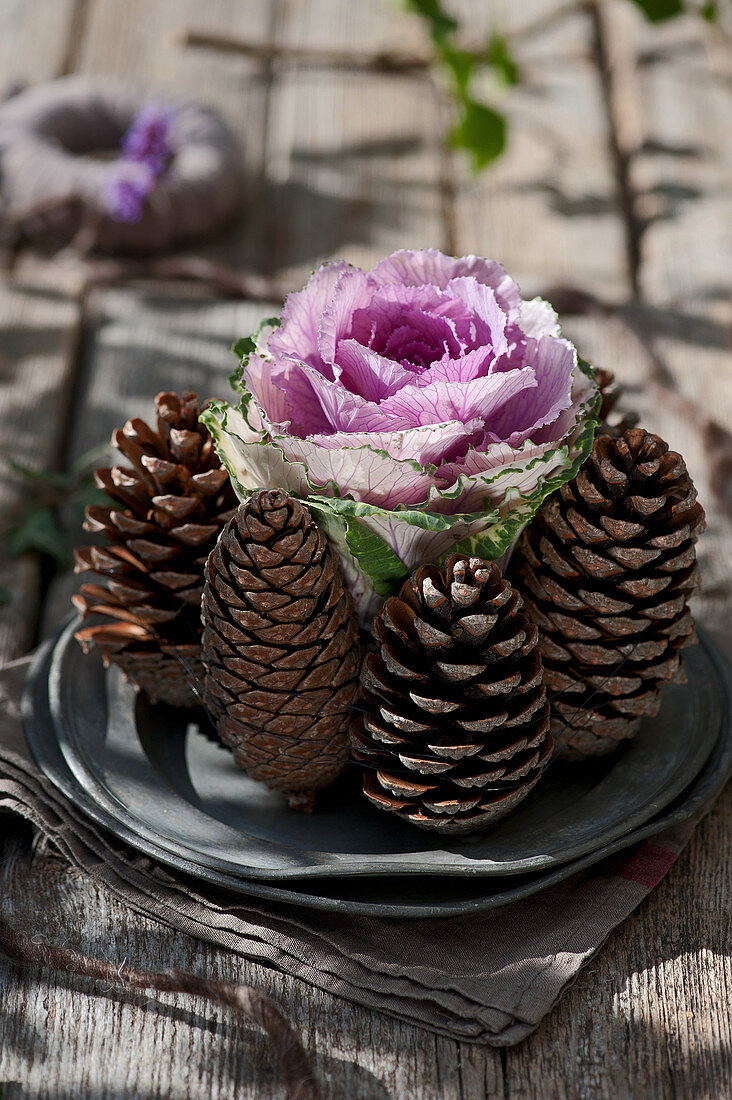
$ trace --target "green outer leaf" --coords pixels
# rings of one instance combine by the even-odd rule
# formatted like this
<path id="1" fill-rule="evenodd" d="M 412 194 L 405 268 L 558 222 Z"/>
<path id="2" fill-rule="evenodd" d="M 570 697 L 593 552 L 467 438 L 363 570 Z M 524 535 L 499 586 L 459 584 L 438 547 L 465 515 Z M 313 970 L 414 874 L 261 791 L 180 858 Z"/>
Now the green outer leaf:
<path id="1" fill-rule="evenodd" d="M 232 346 L 231 350 L 239 362 L 237 368 L 229 377 L 229 383 L 236 392 L 241 392 L 240 386 L 242 367 L 249 356 L 258 351 L 258 339 L 265 328 L 270 327 L 279 327 L 281 323 L 280 317 L 273 317 L 263 319 L 251 335 L 239 338 Z"/>
<path id="2" fill-rule="evenodd" d="M 371 579 L 377 594 L 384 596 L 391 594 L 398 585 L 409 575 L 409 571 L 399 557 L 380 537 L 357 521 L 351 519 L 347 524 L 346 543 L 362 569 Z"/>
<path id="3" fill-rule="evenodd" d="M 232 345 L 231 351 L 239 361 L 247 357 L 256 350 L 255 339 L 253 335 L 240 338 Z"/>
<path id="4" fill-rule="evenodd" d="M 471 522 L 493 515 L 497 517 L 499 513 L 497 507 L 493 512 L 465 513 L 445 515 L 412 508 L 385 509 L 379 506 L 357 501 L 349 497 L 339 498 L 315 495 L 308 495 L 308 503 L 313 501 L 322 508 L 327 508 L 346 519 L 363 518 L 370 516 L 382 516 L 395 517 L 408 524 L 428 531 L 437 532 L 449 531 L 454 524 Z"/>
<path id="5" fill-rule="evenodd" d="M 375 592 L 381 596 L 388 596 L 398 587 L 409 574 L 408 569 L 393 550 L 375 533 L 371 531 L 353 517 L 348 517 L 329 507 L 330 498 L 322 498 L 329 503 L 309 497 L 305 502 L 318 521 L 326 521 L 324 525 L 327 529 L 327 516 L 337 517 L 337 521 L 342 525 L 342 532 L 345 545 L 357 563 L 359 570 L 370 579 Z"/>
<path id="6" fill-rule="evenodd" d="M 263 330 L 268 327 L 278 327 L 281 323 L 280 317 L 273 317 L 271 318 L 264 318 L 252 334 L 248 336 L 239 338 L 233 345 L 231 349 L 233 353 L 240 361 L 258 350 L 258 339 Z"/>
<path id="7" fill-rule="evenodd" d="M 362 616 L 378 607 L 377 597 L 390 594 L 408 574 L 408 568 L 391 547 L 364 522 L 370 517 L 382 518 L 431 532 L 446 533 L 457 524 L 478 529 L 453 544 L 444 554 L 459 552 L 494 560 L 505 554 L 546 497 L 575 475 L 591 449 L 601 397 L 596 385 L 594 395 L 578 408 L 574 427 L 565 444 L 536 457 L 524 465 L 500 469 L 493 478 L 485 478 L 486 487 L 500 478 L 524 474 L 539 464 L 547 464 L 561 458 L 561 468 L 552 475 L 539 476 L 535 486 L 525 495 L 517 488 L 506 490 L 510 506 L 502 515 L 499 505 L 474 513 L 443 514 L 426 510 L 437 498 L 450 499 L 461 494 L 464 489 L 460 481 L 452 490 L 431 495 L 428 506 L 387 509 L 340 496 L 339 486 L 313 486 L 304 463 L 289 461 L 280 446 L 268 437 L 266 430 L 254 429 L 249 418 L 252 395 L 243 392 L 239 412 L 258 438 L 248 442 L 246 446 L 265 447 L 276 453 L 278 462 L 301 467 L 309 491 L 301 496 L 341 557 L 346 579 L 360 606 Z M 233 436 L 227 430 L 227 411 L 231 406 L 213 401 L 203 418 L 229 471 L 234 487 L 241 499 L 246 499 L 254 489 L 240 484 L 226 456 L 222 438 Z M 579 369 L 595 383 L 595 371 L 586 361 L 578 359 Z M 322 495 L 329 487 L 335 496 Z"/>

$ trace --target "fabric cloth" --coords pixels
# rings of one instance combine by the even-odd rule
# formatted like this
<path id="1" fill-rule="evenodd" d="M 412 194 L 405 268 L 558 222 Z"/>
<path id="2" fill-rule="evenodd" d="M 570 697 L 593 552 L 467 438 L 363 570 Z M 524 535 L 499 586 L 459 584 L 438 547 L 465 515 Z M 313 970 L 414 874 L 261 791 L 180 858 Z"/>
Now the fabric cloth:
<path id="1" fill-rule="evenodd" d="M 689 821 L 530 898 L 499 909 L 460 917 L 419 920 L 386 920 L 245 899 L 165 869 L 95 826 L 49 782 L 35 765 L 23 733 L 20 700 L 29 660 L 25 659 L 0 670 L 0 809 L 19 814 L 43 833 L 68 860 L 140 914 L 160 920 L 168 926 L 293 975 L 328 992 L 451 1038 L 499 1046 L 514 1045 L 532 1032 L 601 944 L 666 874 L 688 840 L 697 821 Z"/>

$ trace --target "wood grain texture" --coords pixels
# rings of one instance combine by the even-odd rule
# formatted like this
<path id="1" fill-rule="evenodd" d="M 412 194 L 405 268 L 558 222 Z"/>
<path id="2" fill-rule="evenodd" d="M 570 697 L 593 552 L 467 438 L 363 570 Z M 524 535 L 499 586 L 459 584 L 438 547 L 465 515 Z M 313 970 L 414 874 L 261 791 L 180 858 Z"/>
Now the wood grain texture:
<path id="1" fill-rule="evenodd" d="M 93 883 L 68 871 L 64 863 L 41 848 L 32 855 L 24 841 L 9 844 L 0 878 L 3 916 L 76 949 L 110 960 L 157 970 L 174 965 L 213 978 L 242 981 L 262 989 L 284 1010 L 313 1056 L 325 1100 L 442 1097 L 455 1100 L 477 1096 L 474 1085 L 483 1083 L 492 1095 L 499 1082 L 486 1072 L 484 1056 L 468 1051 L 462 1067 L 458 1045 L 318 993 L 298 981 L 244 961 L 134 915 Z M 135 997 L 78 979 L 24 971 L 0 960 L 0 976 L 7 1010 L 0 1019 L 0 1081 L 7 1082 L 2 1100 L 50 1096 L 57 1100 L 171 1097 L 175 1100 L 206 1095 L 215 1100 L 281 1098 L 283 1094 L 264 1039 L 253 1029 L 195 997 Z"/>
<path id="2" fill-rule="evenodd" d="M 577 286 L 611 300 L 621 300 L 625 293 L 626 273 L 623 224 L 618 214 L 603 99 L 593 54 L 590 19 L 581 5 L 567 15 L 567 5 L 557 0 L 534 0 L 516 5 L 507 1 L 483 6 L 466 0 L 455 6 L 462 13 L 466 38 L 477 46 L 495 29 L 510 37 L 522 75 L 522 84 L 506 93 L 487 82 L 482 94 L 506 114 L 509 130 L 507 151 L 490 171 L 459 186 L 455 199 L 456 251 L 495 256 L 530 296 L 559 284 Z"/>
<path id="3" fill-rule="evenodd" d="M 434 90 L 427 79 L 352 72 L 345 81 L 343 70 L 315 71 L 302 66 L 284 66 L 278 74 L 272 90 L 266 151 L 267 192 L 262 213 L 268 225 L 268 238 L 262 260 L 287 286 L 298 287 L 317 264 L 336 257 L 369 268 L 384 254 L 402 247 L 444 247 L 445 233 L 440 187 L 441 132 Z M 353 5 L 324 0 L 294 0 L 284 6 L 277 42 L 297 49 L 317 44 L 332 49 L 380 50 L 396 44 L 400 50 L 425 51 L 420 24 L 376 0 Z"/>
<path id="4" fill-rule="evenodd" d="M 69 52 L 71 40 L 78 26 L 76 17 L 79 0 L 34 0 L 33 4 L 24 0 L 2 0 L 0 7 L 0 92 L 11 86 L 50 79 L 63 73 Z"/>
<path id="5" fill-rule="evenodd" d="M 167 292 L 118 288 L 91 292 L 87 306 L 84 342 L 80 358 L 74 408 L 71 412 L 66 460 L 69 465 L 86 452 L 109 442 L 113 431 L 135 415 L 147 421 L 153 414 L 153 398 L 158 391 L 193 389 L 202 399 L 228 396 L 228 376 L 235 364 L 230 349 L 235 339 L 254 330 L 263 316 L 277 311 L 277 304 L 267 305 L 204 299 L 197 295 L 170 297 Z M 43 609 L 42 636 L 50 636 L 69 613 L 71 594 L 88 578 L 64 572 L 52 582 Z M 81 545 L 87 541 L 77 512 L 67 514 L 67 530 L 72 544 Z M 110 448 L 110 458 L 116 461 L 121 457 Z"/>
<path id="6" fill-rule="evenodd" d="M 57 283 L 50 295 L 30 265 L 20 277 L 4 271 L 0 277 L 0 411 L 3 423 L 0 438 L 0 511 L 7 519 L 28 490 L 21 479 L 11 474 L 6 463 L 11 459 L 38 470 L 56 468 L 65 428 L 65 411 L 73 382 L 75 356 L 81 313 L 79 298 Z M 0 90 L 57 76 L 63 71 L 76 10 L 73 0 L 42 0 L 30 5 L 21 0 L 5 0 L 0 5 Z M 40 562 L 34 554 L 11 560 L 0 547 L 0 588 L 10 601 L 0 607 L 0 661 L 4 662 L 26 651 L 35 638 L 41 590 Z"/>
<path id="7" fill-rule="evenodd" d="M 732 612 L 730 586 L 732 530 L 710 483 L 710 455 L 697 421 L 718 416 L 727 425 L 731 398 L 729 320 L 732 205 L 728 180 L 730 145 L 719 124 L 730 105 L 730 93 L 711 74 L 699 23 L 684 19 L 651 31 L 631 4 L 601 0 L 600 13 L 612 75 L 608 113 L 618 148 L 628 156 L 628 189 L 640 223 L 638 287 L 628 286 L 626 302 L 611 303 L 604 293 L 587 315 L 568 319 L 563 328 L 590 360 L 613 370 L 626 388 L 625 407 L 637 409 L 643 423 L 683 453 L 708 513 L 708 527 L 699 547 L 704 589 L 694 602 L 695 613 L 728 646 Z M 722 1097 L 732 1092 L 732 1043 L 730 1037 L 730 956 L 732 952 L 732 869 L 728 839 L 732 825 L 732 793 L 728 788 L 668 876 L 613 936 L 533 1037 L 507 1056 L 505 1085 L 507 1096 L 659 1097 Z M 558 1066 L 556 1036 L 562 1039 L 562 1066 Z"/>
<path id="8" fill-rule="evenodd" d="M 676 396 L 692 397 L 704 413 L 730 423 L 728 252 L 729 95 L 692 19 L 650 30 L 626 0 L 599 0 L 621 113 L 611 111 L 591 11 L 548 0 L 516 4 L 454 0 L 469 42 L 477 43 L 494 24 L 511 34 L 526 83 L 503 100 L 512 127 L 511 150 L 493 171 L 474 181 L 439 144 L 448 114 L 425 79 L 322 69 L 183 46 L 184 31 L 191 27 L 289 48 L 426 50 L 420 24 L 379 0 L 208 0 L 87 0 L 83 20 L 72 3 L 1 2 L 0 61 L 24 57 L 40 18 L 49 26 L 32 77 L 51 76 L 69 57 L 81 72 L 115 74 L 171 90 L 188 90 L 220 107 L 246 143 L 251 175 L 248 218 L 204 254 L 298 285 L 317 262 L 337 255 L 366 266 L 396 247 L 431 245 L 494 255 L 533 293 L 557 286 L 591 292 L 590 308 L 567 316 L 563 328 L 592 362 L 612 368 L 627 385 L 626 404 L 685 454 L 711 519 L 701 552 L 707 592 L 696 605 L 705 622 L 730 632 L 730 532 L 710 485 L 709 456 Z M 444 1040 L 313 990 L 296 979 L 244 962 L 137 916 L 42 849 L 33 852 L 24 832 L 7 846 L 0 876 L 1 911 L 85 951 L 147 967 L 178 966 L 259 986 L 283 1008 L 313 1053 L 326 1097 L 386 1100 L 505 1098 L 513 1100 L 715 1099 L 732 1094 L 731 998 L 732 795 L 727 791 L 667 878 L 608 942 L 532 1038 L 505 1053 Z M 264 1038 L 217 1010 L 189 998 L 144 1000 L 70 981 L 0 965 L 5 1013 L 0 1019 L 1 1098 L 281 1097 Z M 211 395 L 225 392 L 229 343 L 272 310 L 166 286 L 95 290 L 89 294 L 66 462 L 100 441 L 131 414 L 147 415 L 157 389 L 189 386 Z M 59 267 L 22 260 L 17 273 L 26 283 L 0 292 L 3 415 L 35 462 L 61 445 L 58 394 L 68 393 L 69 338 L 77 321 L 78 283 L 58 289 Z M 636 295 L 629 270 L 627 213 L 623 206 L 613 142 L 629 152 L 631 198 L 644 219 Z M 37 575 L 30 572 L 0 643 L 4 655 L 17 651 L 30 618 L 24 600 L 37 598 Z M 44 615 L 47 630 L 67 612 L 69 580 L 55 584 Z"/>

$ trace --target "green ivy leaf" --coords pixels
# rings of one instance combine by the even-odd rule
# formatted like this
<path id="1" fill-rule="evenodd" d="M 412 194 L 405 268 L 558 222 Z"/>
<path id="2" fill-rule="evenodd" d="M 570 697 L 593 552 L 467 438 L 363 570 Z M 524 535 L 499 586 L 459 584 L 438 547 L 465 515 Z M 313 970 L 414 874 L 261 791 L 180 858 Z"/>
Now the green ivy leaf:
<path id="1" fill-rule="evenodd" d="M 476 60 L 475 56 L 465 51 L 445 46 L 441 50 L 441 55 L 445 63 L 449 67 L 455 82 L 458 93 L 462 99 L 465 95 Z"/>
<path id="2" fill-rule="evenodd" d="M 329 536 L 337 542 L 342 540 L 363 574 L 369 578 L 375 592 L 381 596 L 391 595 L 409 575 L 409 571 L 395 552 L 374 532 L 365 527 L 355 516 L 339 512 L 337 503 L 326 498 L 310 496 L 306 501 L 308 507 Z"/>
<path id="3" fill-rule="evenodd" d="M 717 23 L 719 19 L 719 12 L 718 5 L 714 0 L 710 0 L 710 2 L 704 4 L 700 12 L 701 17 L 706 21 L 710 23 Z"/>
<path id="4" fill-rule="evenodd" d="M 485 61 L 492 66 L 502 83 L 509 88 L 519 83 L 520 75 L 519 69 L 505 37 L 493 33 L 489 40 L 485 54 Z"/>
<path id="5" fill-rule="evenodd" d="M 439 0 L 405 0 L 405 6 L 428 21 L 433 38 L 439 41 L 458 29 L 458 22 L 444 10 Z"/>
<path id="6" fill-rule="evenodd" d="M 683 0 L 633 0 L 637 7 L 641 9 L 648 20 L 653 23 L 657 23 L 665 21 L 678 15 L 683 12 Z"/>
<path id="7" fill-rule="evenodd" d="M 358 562 L 364 573 L 371 578 L 375 591 L 382 596 L 389 596 L 400 586 L 410 573 L 396 554 L 381 538 L 353 518 L 345 520 L 347 525 L 346 542 L 349 549 Z"/>
<path id="8" fill-rule="evenodd" d="M 253 336 L 239 338 L 232 346 L 232 351 L 238 360 L 241 360 L 254 352 L 256 348 L 255 341 Z"/>
<path id="9" fill-rule="evenodd" d="M 8 553 L 15 558 L 29 551 L 33 551 L 48 555 L 64 568 L 69 565 L 70 557 L 63 532 L 51 507 L 33 507 L 25 510 L 16 523 L 5 532 L 5 543 Z"/>
<path id="10" fill-rule="evenodd" d="M 501 155 L 506 145 L 506 122 L 502 115 L 485 105 L 466 98 L 464 102 L 462 118 L 450 133 L 450 142 L 453 147 L 466 150 L 471 156 L 474 170 L 478 172 Z"/>

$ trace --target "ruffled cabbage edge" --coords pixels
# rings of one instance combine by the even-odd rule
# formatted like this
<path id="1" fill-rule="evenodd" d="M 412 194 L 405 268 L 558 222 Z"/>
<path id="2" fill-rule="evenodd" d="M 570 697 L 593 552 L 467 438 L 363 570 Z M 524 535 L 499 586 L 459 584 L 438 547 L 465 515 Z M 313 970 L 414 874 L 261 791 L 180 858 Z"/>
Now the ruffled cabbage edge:
<path id="1" fill-rule="evenodd" d="M 601 398 L 592 367 L 578 356 L 578 368 L 596 385 L 588 400 L 578 406 L 574 426 L 562 443 L 523 463 L 499 468 L 492 477 L 487 473 L 479 479 L 487 488 L 498 480 L 525 474 L 544 464 L 552 466 L 552 473 L 537 476 L 536 484 L 525 493 L 510 485 L 500 503 L 494 503 L 479 512 L 446 514 L 424 510 L 438 499 L 449 500 L 459 496 L 466 488 L 461 478 L 447 491 L 434 487 L 424 505 L 388 509 L 341 495 L 340 487 L 331 481 L 323 485 L 311 483 L 305 463 L 289 459 L 268 432 L 262 414 L 244 382 L 242 366 L 230 377 L 231 386 L 241 397 L 239 408 L 213 400 L 201 418 L 206 425 L 241 501 L 259 488 L 284 487 L 304 501 L 341 559 L 345 581 L 352 593 L 362 623 L 367 626 L 384 599 L 398 589 L 414 567 L 428 561 L 442 561 L 453 552 L 493 560 L 507 557 L 520 534 L 546 498 L 575 476 L 592 448 Z M 245 486 L 237 475 L 236 456 L 231 450 L 233 439 L 246 451 L 252 448 L 267 450 L 274 477 L 266 484 Z M 400 527 L 407 546 L 419 530 L 428 536 L 419 541 L 425 550 L 431 542 L 434 553 L 427 552 L 418 561 L 408 565 L 374 528 L 391 529 Z M 227 423 L 231 411 L 241 415 L 254 438 L 244 440 Z M 243 359 L 253 350 L 256 336 L 234 346 Z M 435 469 L 410 459 L 404 460 L 422 475 Z M 388 457 L 386 452 L 366 446 L 341 450 L 366 450 Z M 249 415 L 251 404 L 260 423 L 252 424 Z M 260 326 L 257 336 L 274 321 L 269 319 Z M 245 455 L 235 447 L 241 460 Z M 284 476 L 276 476 L 278 466 Z M 329 488 L 334 495 L 323 495 Z"/>

